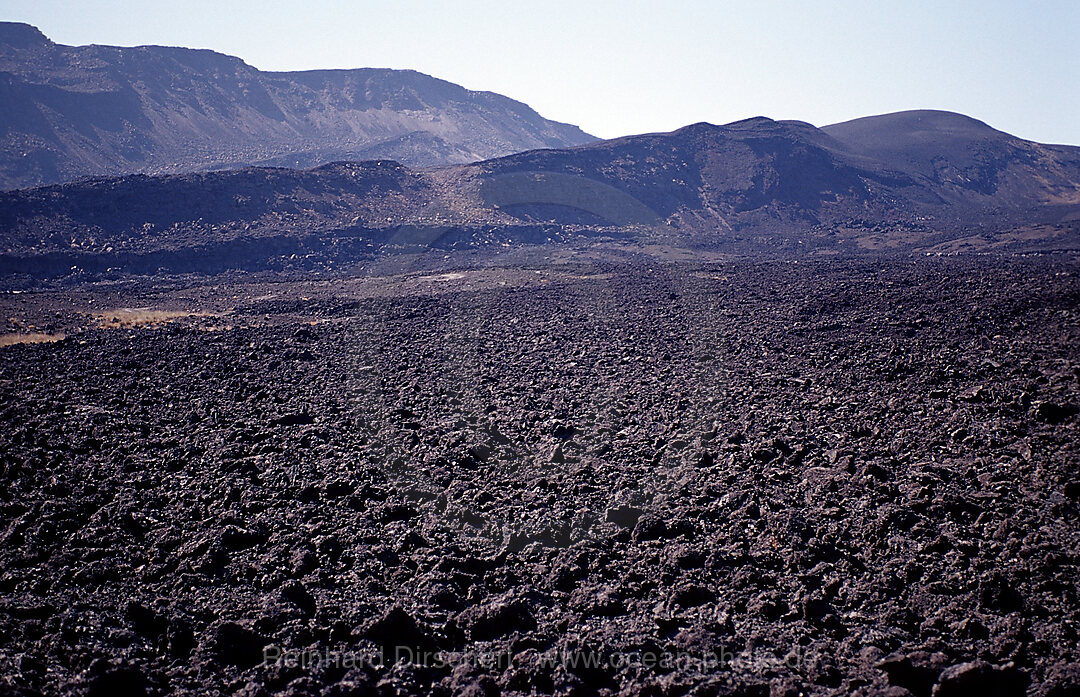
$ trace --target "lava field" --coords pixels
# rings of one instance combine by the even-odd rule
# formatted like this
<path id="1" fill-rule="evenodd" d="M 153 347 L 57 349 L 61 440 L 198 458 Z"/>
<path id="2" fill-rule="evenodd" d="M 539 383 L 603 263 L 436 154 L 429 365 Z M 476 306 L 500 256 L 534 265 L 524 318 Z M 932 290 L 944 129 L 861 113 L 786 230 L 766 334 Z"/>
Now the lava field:
<path id="1" fill-rule="evenodd" d="M 407 274 L 365 281 L 368 293 L 345 292 L 349 283 L 226 283 L 129 290 L 184 309 L 129 323 L 108 318 L 57 341 L 0 346 L 0 694 L 167 695 L 772 695 L 1080 695 L 1080 264 L 1063 257 L 898 258 L 692 263 L 591 263 L 464 269 L 426 281 Z M 3 309 L 71 319 L 72 296 L 59 290 L 4 296 Z"/>

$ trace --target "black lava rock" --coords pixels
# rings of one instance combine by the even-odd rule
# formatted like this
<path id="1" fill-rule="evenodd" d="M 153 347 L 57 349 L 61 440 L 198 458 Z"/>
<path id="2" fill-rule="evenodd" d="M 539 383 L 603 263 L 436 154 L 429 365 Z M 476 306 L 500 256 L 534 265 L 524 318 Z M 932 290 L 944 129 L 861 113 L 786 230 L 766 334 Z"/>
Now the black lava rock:
<path id="1" fill-rule="evenodd" d="M 1026 674 L 1011 665 L 999 668 L 982 661 L 975 661 L 952 666 L 943 671 L 932 693 L 933 697 L 966 697 L 970 695 L 982 695 L 988 697 L 1024 697 L 1030 680 Z"/>
<path id="2" fill-rule="evenodd" d="M 234 622 L 223 622 L 215 627 L 210 644 L 210 652 L 216 660 L 223 664 L 244 667 L 254 666 L 263 661 L 263 649 L 268 643 L 266 638 L 254 631 Z"/>
<path id="3" fill-rule="evenodd" d="M 1052 402 L 1043 402 L 1036 407 L 1035 414 L 1036 418 L 1050 424 L 1060 424 L 1076 415 L 1080 409 L 1076 405 L 1068 404 L 1060 404 Z"/>

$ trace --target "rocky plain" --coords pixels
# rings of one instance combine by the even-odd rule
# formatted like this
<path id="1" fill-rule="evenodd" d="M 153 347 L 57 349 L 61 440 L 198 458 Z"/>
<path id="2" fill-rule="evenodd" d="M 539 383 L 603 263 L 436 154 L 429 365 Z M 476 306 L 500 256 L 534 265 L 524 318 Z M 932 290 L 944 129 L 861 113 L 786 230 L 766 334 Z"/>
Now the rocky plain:
<path id="1" fill-rule="evenodd" d="M 1080 264 L 1069 254 L 752 259 L 702 255 L 683 260 L 591 254 L 484 264 L 438 255 L 428 267 L 291 279 L 259 274 L 144 279 L 7 293 L 0 297 L 8 332 L 23 338 L 0 349 L 0 690 L 1 694 L 444 695 L 1080 695 L 1080 445 Z"/>

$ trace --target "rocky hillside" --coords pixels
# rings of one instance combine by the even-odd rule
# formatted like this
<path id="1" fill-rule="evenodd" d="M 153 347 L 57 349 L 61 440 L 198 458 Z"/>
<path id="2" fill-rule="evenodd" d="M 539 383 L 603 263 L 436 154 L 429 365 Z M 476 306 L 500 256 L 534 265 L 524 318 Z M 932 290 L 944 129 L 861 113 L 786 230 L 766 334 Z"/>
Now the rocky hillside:
<path id="1" fill-rule="evenodd" d="M 0 22 L 0 187 L 7 189 L 62 182 L 88 176 L 195 171 L 262 164 L 306 168 L 336 160 L 394 159 L 416 167 L 470 162 L 529 149 L 574 146 L 594 139 L 577 128 L 545 119 L 524 104 L 493 93 L 474 91 L 412 71 L 369 69 L 276 73 L 259 71 L 237 58 L 205 50 L 148 46 L 125 48 L 93 45 L 73 47 L 55 44 L 31 25 Z"/>
<path id="2" fill-rule="evenodd" d="M 909 188 L 920 189 L 927 203 L 965 202 L 977 205 L 987 202 L 991 196 L 999 206 L 1074 205 L 1080 202 L 1078 175 L 1080 171 L 1080 148 L 1030 142 L 996 130 L 982 122 L 957 113 L 922 110 L 873 116 L 824 127 L 823 131 L 841 144 L 841 148 L 850 158 L 861 158 L 871 166 L 904 174 Z"/>

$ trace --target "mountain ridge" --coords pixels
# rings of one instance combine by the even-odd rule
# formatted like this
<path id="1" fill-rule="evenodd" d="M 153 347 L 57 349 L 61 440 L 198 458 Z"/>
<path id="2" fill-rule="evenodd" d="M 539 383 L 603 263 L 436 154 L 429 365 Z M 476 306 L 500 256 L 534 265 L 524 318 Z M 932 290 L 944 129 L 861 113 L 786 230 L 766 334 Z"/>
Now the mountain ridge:
<path id="1" fill-rule="evenodd" d="M 390 160 L 327 163 L 311 169 L 251 168 L 217 172 L 99 179 L 0 194 L 0 267 L 11 270 L 49 258 L 49 268 L 63 270 L 72 266 L 123 267 L 147 255 L 178 253 L 215 256 L 215 250 L 248 244 L 241 267 L 262 268 L 258 240 L 274 240 L 274 249 L 296 257 L 315 247 L 339 264 L 402 247 L 495 248 L 520 241 L 628 239 L 750 255 L 922 250 L 1074 248 L 1080 244 L 1080 148 L 1042 145 L 991 130 L 990 138 L 956 138 L 945 129 L 930 140 L 932 172 L 917 152 L 867 155 L 865 145 L 854 146 L 804 122 L 756 118 L 719 126 L 699 122 L 672 132 L 631 136 L 569 148 L 532 150 L 473 163 L 430 169 L 409 168 Z M 860 126 L 874 128 L 891 122 L 887 119 Z M 898 137 L 884 132 L 875 141 Z"/>
<path id="2" fill-rule="evenodd" d="M 56 44 L 32 26 L 0 22 L 0 128 L 6 133 L 0 155 L 0 187 L 7 189 L 62 182 L 90 176 L 114 176 L 131 173 L 163 173 L 232 168 L 268 162 L 304 167 L 339 159 L 395 158 L 415 167 L 464 163 L 532 148 L 569 146 L 596 140 L 576 127 L 544 118 L 522 102 L 490 92 L 474 91 L 416 71 L 367 68 L 280 72 L 259 71 L 239 58 L 206 49 L 152 46 L 120 47 L 94 45 L 73 47 Z M 429 142 L 424 148 L 396 141 L 417 134 Z"/>

